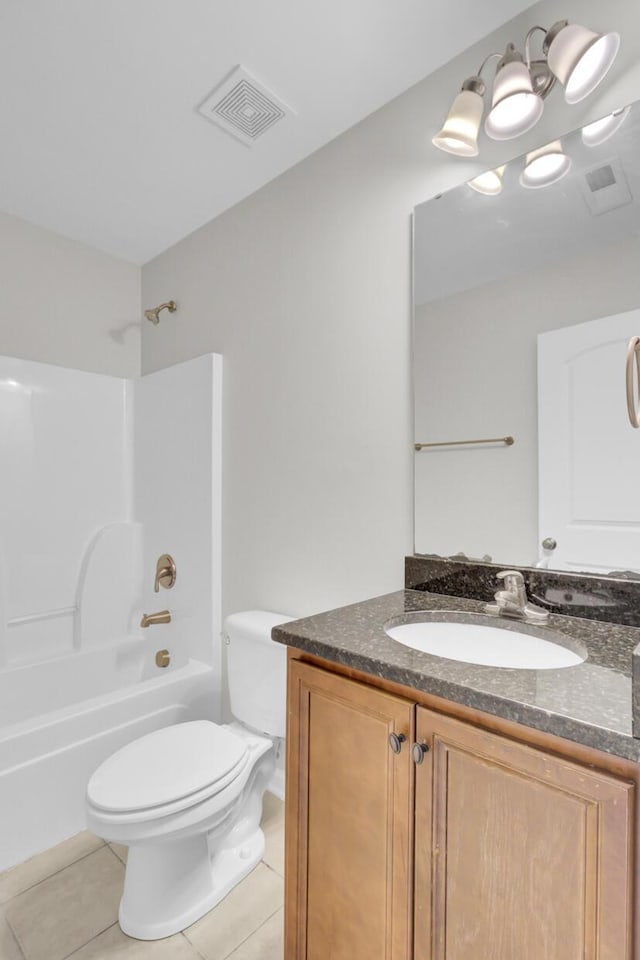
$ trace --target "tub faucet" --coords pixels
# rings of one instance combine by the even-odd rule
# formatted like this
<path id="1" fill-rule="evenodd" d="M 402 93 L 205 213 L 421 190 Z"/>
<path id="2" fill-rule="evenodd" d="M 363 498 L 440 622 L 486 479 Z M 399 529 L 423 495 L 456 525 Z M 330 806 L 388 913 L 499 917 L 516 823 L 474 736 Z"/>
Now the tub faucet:
<path id="1" fill-rule="evenodd" d="M 504 589 L 499 589 L 495 594 L 495 602 L 486 605 L 485 610 L 488 614 L 503 616 L 531 622 L 544 623 L 550 618 L 547 611 L 528 601 L 523 574 L 519 571 L 507 570 L 497 573 L 497 579 L 504 582 Z"/>
<path id="2" fill-rule="evenodd" d="M 140 623 L 140 628 L 146 628 L 152 625 L 170 623 L 171 621 L 171 615 L 169 610 L 163 610 L 158 612 L 150 614 L 143 614 Z"/>

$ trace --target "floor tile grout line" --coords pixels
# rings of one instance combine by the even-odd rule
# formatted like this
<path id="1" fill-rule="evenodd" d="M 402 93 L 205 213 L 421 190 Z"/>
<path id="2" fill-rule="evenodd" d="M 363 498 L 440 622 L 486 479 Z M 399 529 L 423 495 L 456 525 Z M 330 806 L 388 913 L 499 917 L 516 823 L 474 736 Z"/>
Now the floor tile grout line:
<path id="1" fill-rule="evenodd" d="M 188 946 L 192 949 L 200 960 L 208 960 L 205 956 L 189 939 L 186 934 L 184 930 L 179 932 L 179 934 L 186 942 Z"/>
<path id="2" fill-rule="evenodd" d="M 108 925 L 99 931 L 87 941 L 74 949 L 71 953 L 65 955 L 61 960 L 68 960 L 95 940 L 106 932 L 116 926 L 119 926 L 117 919 L 116 921 Z"/>
<path id="3" fill-rule="evenodd" d="M 262 859 L 261 863 L 266 867 L 273 873 L 282 880 L 284 880 L 284 874 L 279 872 L 278 870 L 266 861 Z"/>
<path id="4" fill-rule="evenodd" d="M 116 856 L 121 863 L 126 867 L 126 862 L 120 855 L 113 847 L 112 843 L 107 842 L 106 844 Z"/>
<path id="5" fill-rule="evenodd" d="M 56 876 L 64 870 L 73 865 L 78 863 L 97 852 L 103 848 L 110 845 L 103 841 L 102 843 L 87 853 L 68 863 L 20 891 L 5 901 L 0 901 L 0 907 L 7 907 L 12 901 L 50 879 Z M 44 854 L 49 851 L 43 851 Z"/>
<path id="6" fill-rule="evenodd" d="M 126 865 L 124 861 L 119 857 L 115 850 L 113 850 L 110 844 L 106 842 L 105 846 L 109 851 L 111 855 L 115 858 L 119 866 L 126 870 Z"/>
<path id="7" fill-rule="evenodd" d="M 11 926 L 6 918 L 4 918 L 4 923 L 8 930 L 9 934 L 18 950 L 19 955 L 22 960 L 26 960 L 26 956 L 22 948 L 21 944 L 18 940 L 16 935 Z"/>
<path id="8" fill-rule="evenodd" d="M 228 954 L 221 960 L 230 960 L 236 952 L 263 928 L 277 913 L 283 909 L 283 905 L 281 905 L 270 915 L 250 934 L 242 941 Z"/>

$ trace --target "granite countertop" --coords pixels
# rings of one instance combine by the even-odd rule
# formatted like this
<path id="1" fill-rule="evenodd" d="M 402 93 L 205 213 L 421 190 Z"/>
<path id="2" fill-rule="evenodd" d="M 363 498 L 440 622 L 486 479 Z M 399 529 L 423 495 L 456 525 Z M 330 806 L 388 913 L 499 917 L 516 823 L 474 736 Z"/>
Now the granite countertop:
<path id="1" fill-rule="evenodd" d="M 640 642 L 640 628 L 552 614 L 546 626 L 531 628 L 519 621 L 485 617 L 483 602 L 413 590 L 404 590 L 278 626 L 272 632 L 273 640 L 302 650 L 310 654 L 397 683 L 634 761 L 640 761 L 640 740 L 632 736 L 632 652 Z M 554 634 L 564 636 L 567 647 L 586 650 L 587 660 L 575 666 L 560 669 L 540 670 L 489 667 L 444 659 L 409 648 L 386 636 L 384 623 L 411 621 L 419 611 L 454 613 L 458 622 L 488 622 L 505 628 L 558 639 Z"/>

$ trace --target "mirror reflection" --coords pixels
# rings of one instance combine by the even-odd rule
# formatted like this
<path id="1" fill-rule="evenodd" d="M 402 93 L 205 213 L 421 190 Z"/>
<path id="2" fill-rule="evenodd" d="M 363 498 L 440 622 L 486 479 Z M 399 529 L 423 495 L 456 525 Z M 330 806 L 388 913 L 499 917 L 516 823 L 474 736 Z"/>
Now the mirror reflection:
<path id="1" fill-rule="evenodd" d="M 609 116 L 416 207 L 414 221 L 415 552 L 490 559 L 501 564 L 537 565 L 594 572 L 640 571 L 640 500 L 636 495 L 636 471 L 640 465 L 640 431 L 633 429 L 627 408 L 626 365 L 629 340 L 640 333 L 640 103 Z"/>

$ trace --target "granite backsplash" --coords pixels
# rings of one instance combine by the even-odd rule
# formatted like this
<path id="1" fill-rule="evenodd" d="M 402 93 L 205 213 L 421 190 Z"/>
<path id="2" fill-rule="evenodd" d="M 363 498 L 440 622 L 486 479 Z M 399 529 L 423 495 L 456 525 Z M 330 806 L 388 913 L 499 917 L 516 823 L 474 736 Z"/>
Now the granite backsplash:
<path id="1" fill-rule="evenodd" d="M 405 588 L 454 597 L 463 597 L 488 602 L 492 600 L 498 587 L 496 576 L 500 570 L 515 569 L 523 573 L 528 595 L 532 601 L 552 613 L 640 628 L 640 580 L 629 578 L 516 566 L 510 568 L 497 564 L 427 555 L 414 555 L 405 558 Z M 631 669 L 632 676 L 633 736 L 640 738 L 640 645 L 633 651 Z"/>
<path id="2" fill-rule="evenodd" d="M 496 576 L 499 571 L 507 569 L 519 570 L 524 576 L 528 595 L 532 601 L 552 613 L 631 626 L 640 628 L 640 580 L 519 566 L 509 567 L 505 565 L 425 555 L 405 557 L 405 588 L 450 596 L 463 597 L 490 602 L 499 586 Z"/>

